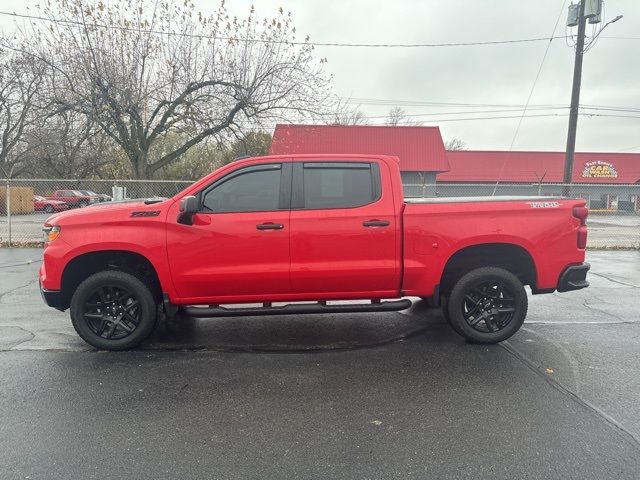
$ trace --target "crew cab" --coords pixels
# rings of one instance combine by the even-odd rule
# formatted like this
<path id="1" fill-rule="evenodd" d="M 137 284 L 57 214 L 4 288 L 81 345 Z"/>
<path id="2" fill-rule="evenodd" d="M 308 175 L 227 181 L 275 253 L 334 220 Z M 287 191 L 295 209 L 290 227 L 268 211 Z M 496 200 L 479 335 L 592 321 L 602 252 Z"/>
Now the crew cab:
<path id="1" fill-rule="evenodd" d="M 108 203 L 53 215 L 45 223 L 44 260 L 38 276 L 45 303 L 60 310 L 69 309 L 74 328 L 85 341 L 100 349 L 120 350 L 135 347 L 152 332 L 160 316 L 178 311 L 194 317 L 385 311 L 405 310 L 413 303 L 409 297 L 422 297 L 434 307 L 441 306 L 453 329 L 471 342 L 495 343 L 510 337 L 521 327 L 527 312 L 526 284 L 534 294 L 569 291 L 588 287 L 585 258 L 587 209 L 582 199 L 539 197 L 499 197 L 404 199 L 397 157 L 370 155 L 322 155 L 268 156 L 238 160 L 215 171 L 171 198 Z"/>
<path id="2" fill-rule="evenodd" d="M 66 203 L 71 207 L 77 207 L 82 208 L 100 201 L 99 196 L 87 194 L 76 190 L 56 190 L 53 194 L 46 197 L 49 200 L 54 200 Z"/>

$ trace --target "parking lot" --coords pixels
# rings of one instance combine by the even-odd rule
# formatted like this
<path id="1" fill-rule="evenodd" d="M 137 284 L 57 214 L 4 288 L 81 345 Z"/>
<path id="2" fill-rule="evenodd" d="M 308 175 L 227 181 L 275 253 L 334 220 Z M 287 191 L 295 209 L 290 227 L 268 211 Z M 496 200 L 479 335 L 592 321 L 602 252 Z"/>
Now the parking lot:
<path id="1" fill-rule="evenodd" d="M 184 318 L 162 325 L 152 339 L 137 351 L 118 353 L 96 352 L 85 345 L 74 332 L 66 314 L 47 308 L 39 298 L 36 277 L 41 251 L 37 249 L 0 249 L 0 398 L 0 478 L 7 478 L 402 478 L 524 478 L 636 479 L 640 470 L 640 378 L 640 314 L 637 307 L 640 284 L 640 252 L 589 252 L 588 261 L 592 262 L 591 287 L 578 292 L 530 297 L 530 315 L 521 332 L 496 347 L 467 344 L 451 331 L 440 314 L 417 299 L 409 312 L 204 320 Z"/>

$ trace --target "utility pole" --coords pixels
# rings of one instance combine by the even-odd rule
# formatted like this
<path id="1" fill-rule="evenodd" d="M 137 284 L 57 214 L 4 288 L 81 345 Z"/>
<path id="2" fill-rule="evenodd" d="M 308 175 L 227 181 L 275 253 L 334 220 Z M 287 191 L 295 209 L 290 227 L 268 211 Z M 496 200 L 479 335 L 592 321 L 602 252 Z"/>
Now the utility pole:
<path id="1" fill-rule="evenodd" d="M 578 28 L 574 67 L 570 112 L 564 171 L 563 184 L 564 182 L 563 193 L 564 196 L 570 196 L 573 167 L 575 152 L 576 137 L 579 108 L 579 102 L 585 39 L 586 19 L 584 15 L 585 9 L 585 0 L 580 0 L 578 18 Z"/>

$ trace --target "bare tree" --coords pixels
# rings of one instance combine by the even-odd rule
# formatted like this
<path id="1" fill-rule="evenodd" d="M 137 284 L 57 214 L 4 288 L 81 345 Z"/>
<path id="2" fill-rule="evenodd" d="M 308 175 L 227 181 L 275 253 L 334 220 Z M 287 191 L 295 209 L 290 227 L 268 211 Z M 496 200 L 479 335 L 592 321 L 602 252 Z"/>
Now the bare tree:
<path id="1" fill-rule="evenodd" d="M 25 143 L 29 145 L 28 155 L 24 155 L 25 159 L 21 164 L 19 173 L 26 173 L 30 176 L 60 178 L 83 178 L 102 177 L 102 167 L 113 162 L 113 142 L 101 132 L 91 117 L 69 110 L 44 118 L 39 123 L 33 125 L 25 132 L 24 139 Z"/>
<path id="2" fill-rule="evenodd" d="M 364 113 L 360 110 L 359 106 L 354 106 L 348 101 L 335 100 L 335 104 L 327 118 L 325 123 L 332 125 L 343 125 L 347 126 L 352 125 L 368 125 L 369 123 L 367 118 Z"/>
<path id="3" fill-rule="evenodd" d="M 386 125 L 393 126 L 418 126 L 422 125 L 422 122 L 412 120 L 405 111 L 405 110 L 400 107 L 396 106 L 388 111 L 386 122 L 385 121 Z"/>
<path id="4" fill-rule="evenodd" d="M 223 159 L 224 163 L 228 163 L 239 157 L 246 156 L 258 156 L 268 154 L 272 140 L 272 134 L 262 131 L 252 131 L 245 134 L 223 150 Z"/>
<path id="5" fill-rule="evenodd" d="M 6 48 L 0 47 L 0 167 L 4 176 L 8 178 L 15 174 L 14 169 L 22 160 L 27 148 L 24 139 L 25 130 L 34 120 L 36 96 L 38 88 L 42 79 L 40 65 L 26 57 Z M 2 45 L 8 45 L 8 41 L 3 39 Z"/>
<path id="6" fill-rule="evenodd" d="M 449 151 L 456 151 L 467 150 L 467 147 L 465 142 L 458 138 L 452 138 L 446 141 L 445 142 L 445 149 Z"/>
<path id="7" fill-rule="evenodd" d="M 290 15 L 281 10 L 272 20 L 258 20 L 252 7 L 247 19 L 228 16 L 223 1 L 214 15 L 206 16 L 196 12 L 190 0 L 182 2 L 138 0 L 105 4 L 100 0 L 51 0 L 39 13 L 50 20 L 47 24 L 34 23 L 26 36 L 29 52 L 50 66 L 49 89 L 58 112 L 75 111 L 89 116 L 125 152 L 135 178 L 147 178 L 175 161 L 191 148 L 210 139 L 220 142 L 252 127 L 321 114 L 330 79 L 323 72 L 324 59 L 314 60 L 312 46 L 305 42 L 297 42 Z M 183 141 L 168 152 L 159 147 L 161 138 L 174 133 Z"/>

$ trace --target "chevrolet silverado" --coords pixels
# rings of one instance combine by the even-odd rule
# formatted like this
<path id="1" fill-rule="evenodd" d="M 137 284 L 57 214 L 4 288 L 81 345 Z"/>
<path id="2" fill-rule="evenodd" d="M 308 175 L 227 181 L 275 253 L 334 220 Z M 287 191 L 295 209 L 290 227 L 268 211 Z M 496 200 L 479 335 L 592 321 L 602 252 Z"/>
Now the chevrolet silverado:
<path id="1" fill-rule="evenodd" d="M 90 208 L 53 214 L 45 223 L 44 260 L 38 276 L 45 303 L 60 310 L 69 309 L 74 328 L 86 342 L 100 349 L 121 350 L 135 347 L 151 334 L 160 316 L 180 311 L 195 317 L 352 312 L 400 311 L 412 305 L 409 297 L 422 297 L 434 307 L 441 306 L 452 328 L 470 342 L 495 343 L 511 337 L 522 325 L 528 309 L 526 286 L 535 294 L 576 290 L 588 286 L 585 258 L 587 209 L 583 199 L 540 197 L 497 197 L 404 199 L 397 157 L 370 155 L 324 155 L 267 156 L 238 160 L 215 171 L 171 198 L 105 203 Z"/>

